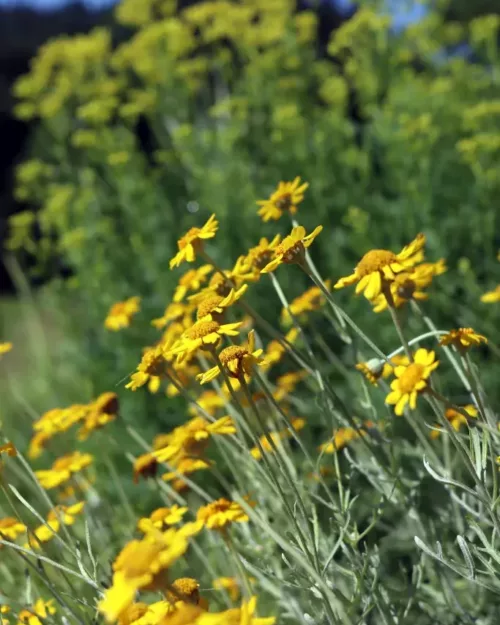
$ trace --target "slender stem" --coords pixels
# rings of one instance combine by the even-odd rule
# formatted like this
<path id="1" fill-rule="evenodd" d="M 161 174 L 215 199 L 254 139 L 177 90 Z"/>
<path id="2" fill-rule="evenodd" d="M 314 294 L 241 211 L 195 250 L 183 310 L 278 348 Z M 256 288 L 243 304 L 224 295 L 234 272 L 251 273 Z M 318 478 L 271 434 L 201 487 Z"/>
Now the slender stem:
<path id="1" fill-rule="evenodd" d="M 406 355 L 411 363 L 413 361 L 413 357 L 406 339 L 404 335 L 400 319 L 395 305 L 390 286 L 389 282 L 383 281 L 383 293 L 386 298 L 388 306 L 393 322 Z"/>

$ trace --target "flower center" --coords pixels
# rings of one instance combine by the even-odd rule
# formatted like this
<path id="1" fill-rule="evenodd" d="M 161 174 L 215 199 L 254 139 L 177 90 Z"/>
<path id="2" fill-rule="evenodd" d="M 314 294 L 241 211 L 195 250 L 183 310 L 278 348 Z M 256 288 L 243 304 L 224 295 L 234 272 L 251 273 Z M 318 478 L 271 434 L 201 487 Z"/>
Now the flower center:
<path id="1" fill-rule="evenodd" d="M 290 237 L 286 237 L 284 241 L 276 248 L 276 256 L 281 257 L 283 262 L 289 264 L 293 264 L 299 262 L 304 258 L 305 250 L 304 246 L 302 241 L 294 241 Z"/>
<path id="2" fill-rule="evenodd" d="M 425 370 L 424 366 L 418 363 L 412 363 L 407 367 L 403 373 L 399 378 L 399 387 L 402 393 L 409 393 L 413 391 L 418 382 L 419 382 L 423 379 L 423 375 Z"/>
<path id="3" fill-rule="evenodd" d="M 199 584 L 195 579 L 191 578 L 179 578 L 173 582 L 171 586 L 175 593 L 179 595 L 178 599 L 179 598 L 185 601 L 191 601 L 195 603 L 199 602 Z"/>
<path id="4" fill-rule="evenodd" d="M 290 209 L 293 204 L 291 194 L 287 193 L 285 194 L 284 194 L 274 202 L 275 206 L 279 209 L 283 211 L 286 211 Z"/>
<path id="5" fill-rule="evenodd" d="M 378 271 L 392 263 L 397 262 L 397 258 L 395 254 L 387 250 L 371 250 L 363 256 L 363 257 L 356 267 L 357 272 L 361 278 L 365 276 Z"/>
<path id="6" fill-rule="evenodd" d="M 273 254 L 272 250 L 263 248 L 264 249 L 257 249 L 253 250 L 251 255 L 252 261 L 253 266 L 260 270 L 262 269 L 272 260 Z"/>
<path id="7" fill-rule="evenodd" d="M 222 297 L 226 297 L 230 292 L 233 285 L 229 278 L 224 278 L 218 273 L 213 275 L 208 285 L 215 290 L 216 294 Z"/>
<path id="8" fill-rule="evenodd" d="M 248 355 L 248 350 L 240 346 L 229 346 L 221 351 L 219 356 L 221 363 L 227 366 L 231 361 L 237 360 L 241 360 L 244 356 Z"/>
<path id="9" fill-rule="evenodd" d="M 213 312 L 217 307 L 223 299 L 223 297 L 216 295 L 211 295 L 204 299 L 199 305 L 197 311 L 197 319 L 199 320 Z"/>
<path id="10" fill-rule="evenodd" d="M 221 326 L 215 321 L 201 321 L 198 322 L 185 332 L 185 336 L 189 339 L 194 340 L 203 338 L 214 332 L 217 332 Z"/>
<path id="11" fill-rule="evenodd" d="M 196 240 L 199 233 L 200 233 L 200 229 L 196 227 L 192 227 L 179 241 L 179 249 L 184 249 L 187 245 L 191 243 L 191 244 Z"/>

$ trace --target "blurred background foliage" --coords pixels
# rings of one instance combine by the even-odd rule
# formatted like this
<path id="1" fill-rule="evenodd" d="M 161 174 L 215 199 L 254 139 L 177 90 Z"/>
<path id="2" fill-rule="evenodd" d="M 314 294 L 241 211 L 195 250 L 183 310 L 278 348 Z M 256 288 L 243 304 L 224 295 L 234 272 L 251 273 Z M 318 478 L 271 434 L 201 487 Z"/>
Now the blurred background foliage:
<path id="1" fill-rule="evenodd" d="M 13 430 L 51 407 L 89 400 L 103 390 L 117 390 L 139 361 L 142 348 L 159 337 L 149 321 L 161 315 L 182 272 L 168 270 L 178 237 L 189 227 L 202 224 L 213 211 L 222 224 L 210 251 L 221 266 L 228 267 L 261 237 L 289 231 L 290 222 L 261 224 L 255 202 L 268 196 L 279 181 L 300 176 L 311 184 L 297 217 L 308 230 L 320 223 L 326 228 L 315 244 L 314 258 L 324 278 L 334 279 L 349 273 L 361 255 L 372 247 L 398 249 L 422 230 L 427 236 L 428 260 L 446 258 L 450 271 L 438 280 L 427 308 L 439 328 L 474 325 L 494 340 L 499 308 L 479 303 L 480 294 L 500 281 L 497 197 L 500 183 L 500 115 L 498 46 L 500 15 L 473 13 L 494 10 L 496 2 L 434 2 L 421 19 L 397 30 L 382 2 L 361 2 L 350 18 L 325 36 L 324 4 L 297 7 L 294 0 L 213 0 L 180 7 L 172 0 L 123 0 L 115 9 L 114 22 L 82 34 L 60 36 L 42 44 L 27 73 L 14 83 L 15 113 L 20 120 L 35 124 L 28 159 L 17 168 L 15 198 L 24 207 L 10 218 L 6 246 L 9 265 L 22 296 L 14 314 L 3 307 L 5 339 L 23 347 L 4 364 L 5 396 L 1 418 Z M 120 392 L 124 420 L 159 430 L 159 423 L 181 421 L 185 411 L 184 402 L 164 401 L 161 416 L 147 392 Z M 397 341 L 387 313 L 374 316 L 366 302 L 341 292 L 338 299 L 381 346 L 389 351 Z M 112 303 L 140 294 L 143 308 L 128 331 L 109 333 L 102 324 Z M 271 319 L 280 309 L 274 293 L 261 283 L 249 294 L 258 310 Z M 299 294 L 307 285 L 295 271 L 283 271 L 280 277 L 290 298 Z M 34 298 L 29 280 L 44 281 Z M 483 383 L 499 397 L 494 378 Z M 345 349 L 341 344 L 331 343 L 333 351 Z"/>

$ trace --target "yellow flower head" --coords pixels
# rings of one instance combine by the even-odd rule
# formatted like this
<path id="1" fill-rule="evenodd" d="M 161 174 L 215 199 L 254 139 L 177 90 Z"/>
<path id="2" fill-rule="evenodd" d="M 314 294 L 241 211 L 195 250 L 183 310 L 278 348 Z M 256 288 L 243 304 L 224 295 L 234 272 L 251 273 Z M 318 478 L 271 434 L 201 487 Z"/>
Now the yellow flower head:
<path id="1" fill-rule="evenodd" d="M 205 390 L 198 398 L 196 404 L 189 406 L 188 411 L 191 416 L 199 416 L 200 409 L 212 416 L 216 414 L 218 409 L 224 407 L 226 404 L 226 399 L 214 390 Z"/>
<path id="2" fill-rule="evenodd" d="M 261 273 L 268 273 L 274 271 L 277 267 L 283 263 L 290 264 L 303 264 L 305 259 L 305 249 L 309 247 L 322 230 L 323 226 L 317 226 L 310 235 L 306 235 L 306 229 L 302 226 L 293 227 L 291 234 L 285 237 L 281 243 L 276 247 L 273 260 L 261 270 Z"/>
<path id="3" fill-rule="evenodd" d="M 258 245 L 250 249 L 245 257 L 243 257 L 244 261 L 249 268 L 250 275 L 257 281 L 260 277 L 260 271 L 271 262 L 274 256 L 274 252 L 281 241 L 281 235 L 277 235 L 270 241 L 266 238 L 261 238 Z"/>
<path id="4" fill-rule="evenodd" d="M 201 599 L 199 590 L 200 584 L 193 578 L 185 577 L 176 579 L 169 587 L 169 590 L 167 594 L 168 599 L 173 603 L 180 601 L 196 605 L 199 605 Z"/>
<path id="5" fill-rule="evenodd" d="M 0 445 L 0 454 L 2 453 L 6 453 L 9 457 L 13 457 L 17 456 L 17 450 L 13 443 L 9 441 L 6 444 Z"/>
<path id="6" fill-rule="evenodd" d="M 396 275 L 394 281 L 390 282 L 390 289 L 395 307 L 398 308 L 402 306 L 410 300 L 425 300 L 429 296 L 422 290 L 431 284 L 434 277 L 442 274 L 447 270 L 444 259 L 442 259 L 436 263 L 422 263 L 409 270 Z M 388 305 L 386 297 L 382 292 L 372 302 L 374 307 L 373 310 L 377 313 L 387 309 Z"/>
<path id="7" fill-rule="evenodd" d="M 455 431 L 459 431 L 462 426 L 468 424 L 468 419 L 462 414 L 456 410 L 452 408 L 448 408 L 445 412 L 445 417 L 449 422 Z M 463 407 L 463 409 L 472 419 L 477 417 L 478 411 L 474 405 L 470 404 Z M 442 430 L 437 430 L 432 430 L 430 435 L 432 439 L 438 438 Z M 440 427 L 439 425 L 435 427 Z"/>
<path id="8" fill-rule="evenodd" d="M 471 347 L 478 346 L 482 343 L 487 343 L 486 337 L 477 333 L 471 328 L 460 328 L 452 330 L 440 338 L 439 345 L 444 346 L 452 345 L 457 348 L 460 352 L 464 352 Z"/>
<path id="9" fill-rule="evenodd" d="M 13 517 L 5 517 L 0 520 L 0 537 L 5 540 L 13 541 L 20 535 L 26 532 L 26 526 L 21 522 L 17 519 Z"/>
<path id="10" fill-rule="evenodd" d="M 262 364 L 263 369 L 267 370 L 280 362 L 287 351 L 286 346 L 281 342 L 277 340 L 272 340 L 267 346 L 265 352 L 264 361 Z M 294 326 L 287 333 L 285 337 L 286 342 L 292 345 L 296 342 L 299 332 Z"/>
<path id="11" fill-rule="evenodd" d="M 281 315 L 281 322 L 285 325 L 289 326 L 292 322 L 292 316 L 299 318 L 301 321 L 306 317 L 307 313 L 313 312 L 320 309 L 325 304 L 325 297 L 322 291 L 316 286 L 312 286 L 291 302 L 288 308 L 283 308 Z M 326 281 L 325 285 L 328 290 L 330 290 L 330 281 Z"/>
<path id="12" fill-rule="evenodd" d="M 211 465 L 209 461 L 201 458 L 193 458 L 185 457 L 175 463 L 175 471 L 168 472 L 162 475 L 162 479 L 167 482 L 170 482 L 175 491 L 180 492 L 188 488 L 188 483 L 179 476 L 188 475 L 198 471 L 208 469 Z"/>
<path id="13" fill-rule="evenodd" d="M 12 350 L 13 346 L 14 345 L 10 342 L 0 342 L 0 358 L 3 354 L 7 353 Z"/>
<path id="14" fill-rule="evenodd" d="M 105 617 L 108 622 L 114 622 L 132 603 L 137 590 L 156 591 L 164 589 L 167 583 L 163 572 L 167 569 L 186 552 L 188 545 L 187 534 L 181 530 L 171 528 L 164 532 L 147 533 L 143 539 L 130 541 L 122 550 L 113 564 L 113 582 L 99 605 L 99 610 Z"/>
<path id="15" fill-rule="evenodd" d="M 188 509 L 187 507 L 181 507 L 175 504 L 171 507 L 164 507 L 156 509 L 149 517 L 140 519 L 137 526 L 139 531 L 145 533 L 156 530 L 164 530 L 170 526 L 175 525 L 181 522 Z"/>
<path id="16" fill-rule="evenodd" d="M 230 524 L 236 522 L 240 523 L 249 521 L 249 517 L 244 511 L 238 503 L 230 501 L 224 498 L 221 498 L 198 509 L 197 519 L 202 522 L 208 529 L 221 530 Z"/>
<path id="17" fill-rule="evenodd" d="M 263 351 L 262 349 L 255 350 L 255 338 L 253 329 L 248 336 L 248 344 L 245 346 L 232 345 L 223 349 L 219 355 L 219 359 L 227 374 L 235 379 L 239 379 L 243 376 L 250 376 L 255 365 L 261 364 L 262 360 L 261 355 Z M 220 368 L 216 366 L 197 376 L 201 384 L 205 383 L 212 380 L 220 374 Z"/>
<path id="18" fill-rule="evenodd" d="M 78 431 L 77 436 L 78 440 L 86 440 L 91 433 L 116 419 L 119 408 L 119 403 L 117 394 L 112 392 L 105 392 L 98 397 L 95 401 L 91 402 L 88 407 L 90 409 L 84 419 L 82 427 Z"/>
<path id="19" fill-rule="evenodd" d="M 500 302 L 500 285 L 499 285 L 492 291 L 487 292 L 481 296 L 481 301 L 484 303 L 495 303 Z"/>
<path id="20" fill-rule="evenodd" d="M 356 364 L 356 369 L 360 371 L 366 378 L 369 382 L 376 386 L 380 378 L 384 379 L 391 375 L 395 366 L 410 364 L 408 358 L 404 355 L 396 355 L 391 358 L 392 366 L 385 361 L 375 358 L 365 362 Z"/>
<path id="21" fill-rule="evenodd" d="M 320 445 L 319 450 L 326 454 L 333 454 L 345 447 L 354 440 L 366 435 L 368 428 L 373 428 L 375 424 L 371 421 L 367 421 L 360 428 L 343 427 L 339 428 L 333 432 L 332 438 L 324 444 Z"/>
<path id="22" fill-rule="evenodd" d="M 206 280 L 208 275 L 212 272 L 213 269 L 211 265 L 204 265 L 196 269 L 192 269 L 186 272 L 179 280 L 178 285 L 175 291 L 173 299 L 174 303 L 181 302 L 189 291 L 198 291 Z"/>
<path id="23" fill-rule="evenodd" d="M 224 590 L 228 593 L 231 600 L 235 601 L 239 598 L 240 594 L 240 587 L 237 579 L 233 577 L 220 577 L 213 580 L 213 585 L 214 589 L 219 590 Z"/>
<path id="24" fill-rule="evenodd" d="M 211 293 L 199 302 L 197 310 L 197 319 L 214 319 L 220 321 L 226 308 L 231 306 L 242 297 L 248 288 L 246 284 L 244 284 L 237 290 L 232 289 L 226 297 L 223 297 L 215 293 Z"/>
<path id="25" fill-rule="evenodd" d="M 161 344 L 147 348 L 144 352 L 140 363 L 137 368 L 136 372 L 131 375 L 131 380 L 125 387 L 134 391 L 146 384 L 153 377 L 160 377 L 165 371 L 166 363 L 164 346 Z"/>
<path id="26" fill-rule="evenodd" d="M 395 411 L 396 415 L 401 416 L 408 403 L 411 409 L 415 409 L 418 395 L 424 391 L 428 385 L 428 380 L 431 374 L 439 366 L 439 361 L 435 360 L 435 352 L 421 348 L 416 351 L 414 357 L 414 361 L 409 364 L 397 366 L 394 371 L 396 378 L 391 384 L 391 391 L 386 398 L 386 403 L 390 405 L 395 405 Z"/>
<path id="27" fill-rule="evenodd" d="M 54 606 L 54 600 L 50 600 L 46 602 L 39 598 L 32 607 L 23 609 L 19 612 L 18 619 L 19 623 L 30 625 L 42 625 L 42 623 L 47 617 L 56 613 L 56 609 Z"/>
<path id="28" fill-rule="evenodd" d="M 279 445 L 280 441 L 288 439 L 292 436 L 291 430 L 287 428 L 287 429 L 280 431 L 272 432 L 268 435 L 263 435 L 259 438 L 260 446 L 251 447 L 250 453 L 254 459 L 259 460 L 262 458 L 262 452 L 271 453 L 275 450 L 269 440 L 269 436 L 277 448 Z M 305 425 L 305 420 L 301 418 L 292 418 L 291 424 L 295 431 L 301 430 Z"/>
<path id="29" fill-rule="evenodd" d="M 215 237 L 218 227 L 218 222 L 213 214 L 201 228 L 194 227 L 189 230 L 184 236 L 179 239 L 178 244 L 179 252 L 170 260 L 170 268 L 177 267 L 184 261 L 193 262 L 196 258 L 196 253 L 203 249 L 203 241 Z"/>
<path id="30" fill-rule="evenodd" d="M 93 463 L 93 456 L 87 453 L 83 453 L 75 451 L 57 459 L 49 470 L 44 470 L 36 471 L 35 474 L 42 487 L 48 489 L 54 488 L 63 484 L 70 479 L 72 475 L 81 471 Z"/>
<path id="31" fill-rule="evenodd" d="M 423 247 L 425 243 L 425 238 L 423 234 L 419 234 L 412 243 L 408 245 L 398 254 L 382 249 L 377 249 L 367 252 L 360 261 L 351 275 L 339 279 L 334 286 L 335 290 L 357 283 L 356 294 L 363 292 L 367 299 L 373 300 L 382 293 L 384 283 L 389 283 L 395 280 L 396 275 L 412 267 L 423 259 Z"/>
<path id="32" fill-rule="evenodd" d="M 231 609 L 218 613 L 204 613 L 199 616 L 195 625 L 274 625 L 276 621 L 276 617 L 268 617 L 260 618 L 255 616 L 257 601 L 256 597 L 252 596 L 249 600 L 244 602 L 240 608 Z M 180 625 L 191 625 L 192 621 L 185 621 Z"/>
<path id="33" fill-rule="evenodd" d="M 158 329 L 161 329 L 168 325 L 169 327 L 175 324 L 172 322 L 177 322 L 181 324 L 187 324 L 195 307 L 191 304 L 187 304 L 182 302 L 171 302 L 166 308 L 161 318 L 157 318 L 152 320 L 151 324 Z"/>
<path id="34" fill-rule="evenodd" d="M 304 200 L 304 193 L 310 184 L 301 182 L 299 175 L 291 182 L 280 182 L 277 188 L 267 200 L 258 201 L 257 204 L 261 207 L 258 211 L 258 215 L 261 216 L 264 222 L 271 220 L 278 220 L 283 214 L 287 212 L 293 215 L 297 212 L 297 205 Z"/>
<path id="35" fill-rule="evenodd" d="M 132 317 L 140 310 L 140 297 L 136 296 L 123 301 L 115 303 L 109 311 L 104 323 L 105 328 L 112 331 L 118 331 L 130 325 Z"/>
<path id="36" fill-rule="evenodd" d="M 223 335 L 234 336 L 238 336 L 238 329 L 243 324 L 240 322 L 236 323 L 222 324 L 214 320 L 210 320 L 202 319 L 193 324 L 189 329 L 185 331 L 175 346 L 169 352 L 168 356 L 177 356 L 177 361 L 181 362 L 187 358 L 192 356 L 198 349 L 206 349 L 211 350 L 220 340 Z"/>

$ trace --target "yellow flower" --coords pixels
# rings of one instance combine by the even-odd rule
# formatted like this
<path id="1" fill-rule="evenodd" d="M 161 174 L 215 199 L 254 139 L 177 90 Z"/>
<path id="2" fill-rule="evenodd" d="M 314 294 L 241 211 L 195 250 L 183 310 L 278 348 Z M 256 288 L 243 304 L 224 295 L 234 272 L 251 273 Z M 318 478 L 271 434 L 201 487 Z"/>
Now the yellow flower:
<path id="1" fill-rule="evenodd" d="M 226 404 L 226 399 L 215 391 L 207 390 L 200 395 L 197 400 L 196 405 L 190 405 L 188 411 L 191 416 L 199 416 L 200 409 L 213 416 L 215 415 L 218 409 L 224 407 Z"/>
<path id="2" fill-rule="evenodd" d="M 375 358 L 365 362 L 356 364 L 356 369 L 360 371 L 367 379 L 368 381 L 376 386 L 380 378 L 384 379 L 391 375 L 395 366 L 408 365 L 410 360 L 404 355 L 396 355 L 391 358 L 392 366 L 385 361 Z"/>
<path id="3" fill-rule="evenodd" d="M 225 324 L 221 324 L 214 320 L 198 320 L 192 327 L 185 331 L 175 346 L 170 351 L 168 355 L 176 355 L 178 363 L 191 356 L 199 349 L 211 349 L 215 347 L 223 335 L 234 336 L 238 336 L 238 330 L 241 326 L 243 322 Z"/>
<path id="4" fill-rule="evenodd" d="M 118 331 L 123 328 L 130 326 L 131 319 L 140 309 L 140 297 L 136 296 L 123 301 L 115 303 L 109 311 L 104 323 L 106 329 L 113 331 Z"/>
<path id="5" fill-rule="evenodd" d="M 129 388 L 134 391 L 146 384 L 152 378 L 161 376 L 165 372 L 166 362 L 163 345 L 160 344 L 146 349 L 138 366 L 136 372 L 132 374 L 130 382 L 126 384 L 125 388 Z"/>
<path id="6" fill-rule="evenodd" d="M 308 373 L 305 371 L 296 371 L 294 372 L 289 372 L 277 378 L 276 383 L 277 388 L 273 393 L 273 397 L 279 402 L 294 391 L 298 383 L 308 377 Z"/>
<path id="7" fill-rule="evenodd" d="M 177 322 L 184 325 L 190 318 L 190 316 L 195 307 L 191 305 L 180 302 L 171 302 L 166 308 L 161 318 L 157 318 L 152 320 L 151 324 L 159 330 L 173 322 Z"/>
<path id="8" fill-rule="evenodd" d="M 140 540 L 132 540 L 123 548 L 113 564 L 113 579 L 112 586 L 107 590 L 103 599 L 99 604 L 98 609 L 105 617 L 108 622 L 114 622 L 132 603 L 136 592 L 140 590 L 151 591 L 159 591 L 165 588 L 167 584 L 164 572 L 185 553 L 188 547 L 188 532 L 182 529 L 178 530 L 171 528 L 164 532 L 151 532 L 147 534 Z"/>
<path id="9" fill-rule="evenodd" d="M 149 517 L 140 519 L 137 526 L 139 530 L 144 533 L 154 530 L 161 530 L 165 529 L 169 526 L 175 525 L 181 522 L 188 509 L 187 507 L 181 507 L 176 504 L 174 504 L 171 508 L 165 507 L 156 509 Z"/>
<path id="10" fill-rule="evenodd" d="M 287 429 L 280 431 L 272 432 L 267 436 L 263 435 L 259 438 L 260 446 L 251 447 L 250 453 L 254 459 L 259 460 L 262 458 L 262 453 L 261 449 L 267 453 L 272 453 L 274 450 L 269 440 L 269 436 L 276 446 L 278 446 L 280 441 L 290 438 L 292 435 L 291 429 Z M 297 431 L 301 430 L 305 425 L 305 420 L 301 418 L 295 418 L 291 420 L 292 427 Z"/>
<path id="11" fill-rule="evenodd" d="M 14 345 L 10 342 L 0 342 L 0 358 L 3 354 L 7 353 L 12 350 L 13 346 Z"/>
<path id="12" fill-rule="evenodd" d="M 294 227 L 290 235 L 286 236 L 280 244 L 275 248 L 275 256 L 273 260 L 261 270 L 261 273 L 268 273 L 274 271 L 277 267 L 283 263 L 290 264 L 303 264 L 305 259 L 305 249 L 309 247 L 324 227 L 320 225 L 315 228 L 312 233 L 306 236 L 306 229 L 302 226 Z"/>
<path id="13" fill-rule="evenodd" d="M 396 415 L 401 416 L 408 403 L 411 409 L 415 409 L 418 395 L 426 389 L 428 385 L 428 379 L 433 371 L 438 367 L 439 361 L 435 360 L 435 355 L 434 351 L 428 351 L 420 347 L 416 352 L 414 356 L 414 361 L 407 365 L 401 365 L 396 367 L 394 372 L 396 377 L 391 384 L 391 391 L 386 398 L 386 404 L 395 405 L 395 411 Z"/>
<path id="14" fill-rule="evenodd" d="M 278 220 L 286 211 L 293 215 L 297 212 L 297 205 L 304 200 L 304 193 L 310 184 L 306 183 L 302 184 L 299 176 L 291 182 L 280 182 L 277 188 L 267 200 L 261 200 L 256 203 L 261 207 L 258 212 L 265 223 L 270 220 Z"/>
<path id="15" fill-rule="evenodd" d="M 197 520 L 202 522 L 208 529 L 221 530 L 231 523 L 236 522 L 240 523 L 249 521 L 249 517 L 237 502 L 230 501 L 224 498 L 221 498 L 198 509 L 197 516 Z"/>
<path id="16" fill-rule="evenodd" d="M 339 428 L 333 432 L 332 438 L 324 444 L 320 445 L 319 450 L 326 454 L 333 454 L 345 447 L 354 440 L 366 435 L 368 428 L 373 428 L 375 424 L 371 421 L 367 421 L 360 428 L 343 427 Z"/>
<path id="17" fill-rule="evenodd" d="M 59 458 L 54 462 L 50 470 L 44 470 L 36 471 L 35 474 L 40 483 L 43 488 L 50 489 L 59 486 L 69 480 L 71 476 L 89 466 L 93 461 L 93 456 L 87 453 L 83 453 L 76 451 Z"/>
<path id="18" fill-rule="evenodd" d="M 274 625 L 276 621 L 275 617 L 269 617 L 261 618 L 254 616 L 256 609 L 257 600 L 255 596 L 244 602 L 240 608 L 230 609 L 220 613 L 204 613 L 196 620 L 196 625 Z"/>
<path id="19" fill-rule="evenodd" d="M 39 526 L 31 533 L 28 536 L 28 541 L 26 546 L 35 549 L 39 549 L 42 543 L 46 543 L 53 539 L 55 535 L 59 532 L 61 526 L 61 522 L 66 525 L 73 525 L 77 515 L 81 514 L 84 508 L 84 502 L 79 502 L 70 506 L 58 505 L 49 512 L 46 523 Z"/>
<path id="20" fill-rule="evenodd" d="M 9 457 L 13 457 L 17 456 L 17 450 L 13 443 L 10 441 L 3 445 L 0 445 L 0 454 L 2 453 L 6 453 Z"/>
<path id="21" fill-rule="evenodd" d="M 172 487 L 175 491 L 180 492 L 188 488 L 188 483 L 179 476 L 185 475 L 189 475 L 200 470 L 204 470 L 210 468 L 211 464 L 206 460 L 199 458 L 192 458 L 186 457 L 175 463 L 175 471 L 168 472 L 162 475 L 162 481 L 171 482 Z"/>
<path id="22" fill-rule="evenodd" d="M 266 348 L 265 353 L 264 360 L 261 366 L 266 370 L 279 363 L 287 352 L 286 348 L 282 343 L 277 340 L 272 340 Z M 292 345 L 296 342 L 299 332 L 295 327 L 292 327 L 285 336 L 285 340 Z"/>
<path id="23" fill-rule="evenodd" d="M 444 259 L 442 259 L 436 263 L 422 263 L 409 270 L 396 275 L 394 281 L 390 282 L 390 288 L 395 307 L 398 308 L 402 306 L 411 299 L 418 300 L 425 300 L 429 296 L 422 290 L 430 285 L 434 277 L 443 273 L 447 270 Z M 373 310 L 377 313 L 387 309 L 388 305 L 386 297 L 382 292 L 372 302 L 374 307 Z"/>
<path id="24" fill-rule="evenodd" d="M 0 538 L 12 541 L 16 539 L 19 535 L 23 534 L 27 529 L 25 525 L 17 519 L 13 517 L 5 517 L 0 520 Z"/>
<path id="25" fill-rule="evenodd" d="M 492 291 L 487 292 L 481 296 L 481 301 L 484 303 L 495 303 L 500 302 L 500 285 L 499 285 Z"/>
<path id="26" fill-rule="evenodd" d="M 214 319 L 220 321 L 225 309 L 231 306 L 242 297 L 247 290 L 248 286 L 244 284 L 237 290 L 231 289 L 230 293 L 225 297 L 223 297 L 214 293 L 208 295 L 198 304 L 197 313 L 197 319 Z"/>
<path id="27" fill-rule="evenodd" d="M 292 322 L 292 315 L 302 321 L 306 316 L 306 314 L 320 309 L 325 304 L 325 297 L 320 288 L 316 286 L 312 286 L 291 302 L 288 308 L 283 308 L 281 315 L 281 322 L 286 325 L 290 325 Z M 326 288 L 330 291 L 330 281 L 326 280 L 325 284 Z"/>
<path id="28" fill-rule="evenodd" d="M 218 228 L 218 222 L 213 214 L 201 228 L 193 227 L 178 241 L 179 252 L 170 260 L 170 268 L 177 267 L 184 261 L 193 262 L 196 257 L 196 253 L 203 249 L 203 241 L 214 237 Z"/>
<path id="29" fill-rule="evenodd" d="M 227 374 L 233 378 L 240 379 L 245 376 L 250 376 L 255 365 L 259 365 L 262 361 L 261 355 L 263 351 L 262 349 L 255 350 L 255 341 L 254 330 L 249 332 L 247 346 L 232 345 L 223 349 L 219 355 L 219 359 Z M 220 370 L 217 365 L 196 377 L 203 384 L 212 380 L 220 374 Z"/>
<path id="30" fill-rule="evenodd" d="M 86 440 L 93 431 L 101 428 L 108 423 L 116 419 L 119 407 L 118 397 L 116 393 L 110 392 L 105 392 L 88 405 L 89 410 L 84 419 L 82 427 L 78 430 L 77 435 L 78 440 Z"/>
<path id="31" fill-rule="evenodd" d="M 196 269 L 192 269 L 188 271 L 180 278 L 174 294 L 173 301 L 176 303 L 181 302 L 189 291 L 198 291 L 206 280 L 208 275 L 214 269 L 209 265 L 204 265 Z"/>
<path id="32" fill-rule="evenodd" d="M 248 267 L 249 275 L 254 281 L 260 279 L 260 271 L 273 259 L 276 248 L 281 241 L 281 237 L 278 233 L 270 242 L 266 237 L 261 238 L 258 245 L 250 248 L 246 256 L 242 257 L 243 261 Z"/>
<path id="33" fill-rule="evenodd" d="M 466 417 L 462 414 L 456 410 L 452 408 L 448 408 L 445 412 L 445 417 L 450 423 L 454 430 L 458 432 L 462 425 L 467 425 L 468 421 Z M 471 404 L 463 406 L 463 410 L 472 418 L 476 418 L 478 414 L 476 407 Z M 431 438 L 434 439 L 438 438 L 440 436 L 441 430 L 432 430 L 430 434 Z M 438 424 L 436 427 L 440 427 Z"/>
<path id="34" fill-rule="evenodd" d="M 235 601 L 239 598 L 240 594 L 240 587 L 237 579 L 233 577 L 220 577 L 213 580 L 213 587 L 217 590 L 226 590 L 231 600 Z"/>
<path id="35" fill-rule="evenodd" d="M 395 280 L 396 275 L 412 267 L 423 259 L 423 247 L 425 243 L 425 238 L 423 234 L 419 234 L 411 244 L 407 245 L 398 255 L 388 250 L 378 249 L 372 250 L 365 254 L 354 270 L 353 274 L 338 280 L 333 288 L 338 289 L 357 283 L 356 294 L 363 292 L 367 299 L 372 300 L 382 293 L 384 283 L 389 283 Z"/>
<path id="36" fill-rule="evenodd" d="M 471 328 L 461 328 L 452 330 L 445 335 L 440 338 L 439 345 L 444 346 L 452 345 L 461 352 L 465 352 L 470 347 L 478 346 L 482 343 L 487 343 L 486 337 L 477 333 Z"/>
<path id="37" fill-rule="evenodd" d="M 185 577 L 176 579 L 169 587 L 169 590 L 167 594 L 168 599 L 173 603 L 180 601 L 195 605 L 200 605 L 203 601 L 200 596 L 199 587 L 200 589 L 200 584 L 193 578 Z"/>
<path id="38" fill-rule="evenodd" d="M 56 613 L 56 609 L 54 606 L 54 600 L 50 600 L 46 602 L 39 598 L 32 607 L 21 610 L 18 615 L 19 623 L 30 625 L 42 625 L 43 620 L 47 619 L 47 617 Z"/>

